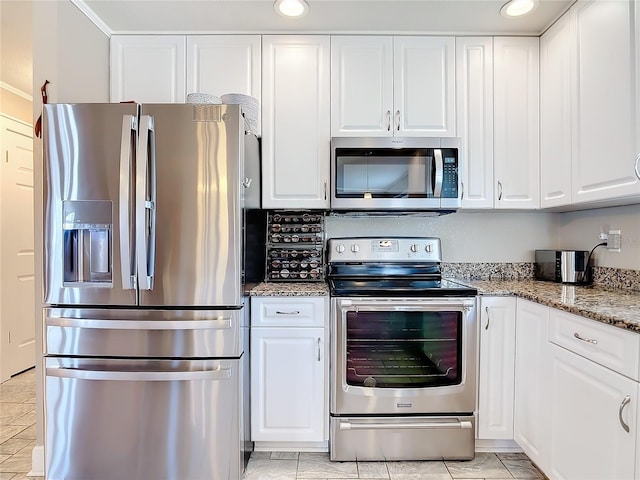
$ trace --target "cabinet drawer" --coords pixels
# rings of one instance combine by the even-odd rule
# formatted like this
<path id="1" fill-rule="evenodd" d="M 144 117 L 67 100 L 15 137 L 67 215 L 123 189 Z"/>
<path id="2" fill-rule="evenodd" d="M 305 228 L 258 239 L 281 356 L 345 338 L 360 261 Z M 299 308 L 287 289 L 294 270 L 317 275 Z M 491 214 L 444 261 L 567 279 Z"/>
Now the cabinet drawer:
<path id="1" fill-rule="evenodd" d="M 327 299 L 324 297 L 252 297 L 251 302 L 251 325 L 254 327 L 277 326 L 294 326 L 296 327 L 313 326 L 325 327 L 325 316 Z"/>
<path id="2" fill-rule="evenodd" d="M 554 309 L 550 309 L 550 321 L 549 340 L 554 343 L 586 358 L 635 380 L 640 380 L 640 337 L 638 333 L 628 331 L 569 313 Z"/>

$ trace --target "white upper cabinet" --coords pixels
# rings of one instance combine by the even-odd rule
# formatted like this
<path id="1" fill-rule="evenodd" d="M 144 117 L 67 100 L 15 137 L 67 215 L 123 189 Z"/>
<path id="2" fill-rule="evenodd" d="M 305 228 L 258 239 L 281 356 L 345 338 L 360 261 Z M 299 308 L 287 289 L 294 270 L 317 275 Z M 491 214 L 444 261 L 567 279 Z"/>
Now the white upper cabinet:
<path id="1" fill-rule="evenodd" d="M 263 51 L 262 163 L 263 175 L 262 190 L 263 208 L 316 208 L 323 209 L 329 206 L 328 194 L 329 180 L 330 144 L 330 38 L 326 36 L 307 36 L 284 35 L 280 36 L 263 36 Z"/>
<path id="2" fill-rule="evenodd" d="M 333 36 L 331 42 L 331 107 L 332 111 L 331 136 L 455 136 L 455 37 L 433 37 Z"/>
<path id="3" fill-rule="evenodd" d="M 457 135 L 461 138 L 462 148 L 459 154 L 461 169 L 462 208 L 493 208 L 494 199 L 493 184 L 493 37 L 461 37 L 456 39 L 456 103 Z"/>
<path id="4" fill-rule="evenodd" d="M 187 93 L 197 92 L 208 93 L 219 96 L 229 93 L 237 93 L 252 96 L 261 102 L 261 35 L 195 35 L 187 37 Z"/>
<path id="5" fill-rule="evenodd" d="M 577 75 L 573 116 L 574 123 L 572 176 L 573 180 L 572 202 L 591 202 L 640 195 L 640 168 L 638 157 L 640 153 L 640 138 L 638 118 L 638 44 L 637 21 L 634 17 L 638 3 L 633 1 L 590 0 L 578 2 L 570 12 L 575 18 L 576 37 L 575 56 Z"/>
<path id="6" fill-rule="evenodd" d="M 572 23 L 569 15 L 565 15 L 540 37 L 540 202 L 542 208 L 566 205 L 571 204 L 571 164 L 572 160 L 571 141 L 571 97 L 574 78 L 572 64 L 573 40 Z"/>
<path id="7" fill-rule="evenodd" d="M 537 209 L 540 205 L 539 194 L 539 37 L 494 37 L 494 153 L 495 209 Z"/>
<path id="8" fill-rule="evenodd" d="M 110 53 L 111 75 L 110 86 L 110 97 L 112 102 L 133 101 L 143 103 L 180 103 L 185 101 L 185 61 L 186 37 L 181 35 L 115 35 L 111 37 Z"/>

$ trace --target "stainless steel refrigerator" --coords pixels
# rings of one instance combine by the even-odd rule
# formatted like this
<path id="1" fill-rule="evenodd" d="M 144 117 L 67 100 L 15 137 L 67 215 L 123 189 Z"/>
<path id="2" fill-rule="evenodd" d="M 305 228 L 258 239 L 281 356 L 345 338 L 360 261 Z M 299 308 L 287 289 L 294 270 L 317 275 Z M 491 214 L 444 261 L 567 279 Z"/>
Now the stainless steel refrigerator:
<path id="1" fill-rule="evenodd" d="M 248 325 L 242 290 L 244 193 L 260 183 L 245 176 L 245 124 L 239 105 L 52 104 L 44 106 L 44 270 L 45 455 L 48 480 L 169 479 L 239 479 L 242 472 L 243 439 L 243 393 Z"/>

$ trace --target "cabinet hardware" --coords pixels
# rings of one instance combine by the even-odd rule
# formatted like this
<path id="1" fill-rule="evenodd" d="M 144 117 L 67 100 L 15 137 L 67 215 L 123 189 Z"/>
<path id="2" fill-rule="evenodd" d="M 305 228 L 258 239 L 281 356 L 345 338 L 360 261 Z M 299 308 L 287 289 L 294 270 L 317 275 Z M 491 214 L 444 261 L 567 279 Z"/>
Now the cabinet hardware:
<path id="1" fill-rule="evenodd" d="M 489 310 L 488 306 L 486 307 L 485 308 L 486 315 L 487 317 L 487 321 L 485 326 L 485 330 L 488 330 L 490 321 L 490 317 Z"/>
<path id="2" fill-rule="evenodd" d="M 400 110 L 397 110 L 396 113 L 396 130 L 399 131 L 400 131 Z"/>
<path id="3" fill-rule="evenodd" d="M 327 181 L 324 181 L 324 200 L 327 200 Z"/>
<path id="4" fill-rule="evenodd" d="M 502 199 L 502 195 L 503 191 L 502 184 L 499 180 L 498 182 L 498 200 L 500 201 Z"/>
<path id="5" fill-rule="evenodd" d="M 317 360 L 318 362 L 321 361 L 321 340 L 319 336 L 317 339 Z"/>
<path id="6" fill-rule="evenodd" d="M 637 178 L 640 180 L 640 155 L 639 153 L 636 157 L 634 166 L 634 170 Z"/>
<path id="7" fill-rule="evenodd" d="M 294 310 L 292 311 L 276 311 L 276 314 L 279 315 L 299 315 L 300 313 L 300 311 Z"/>
<path id="8" fill-rule="evenodd" d="M 461 200 L 464 200 L 464 182 L 461 182 Z"/>
<path id="9" fill-rule="evenodd" d="M 574 335 L 575 338 L 584 342 L 596 345 L 599 342 L 595 339 L 589 339 L 582 337 L 579 333 L 575 332 Z"/>
<path id="10" fill-rule="evenodd" d="M 631 398 L 628 394 L 623 400 L 620 405 L 618 414 L 619 418 L 619 421 L 623 429 L 628 433 L 630 431 L 629 424 L 625 423 L 622 417 L 625 407 L 630 403 L 631 399 Z"/>
<path id="11" fill-rule="evenodd" d="M 390 110 L 387 110 L 386 114 L 387 120 L 387 131 L 391 131 L 391 114 Z"/>

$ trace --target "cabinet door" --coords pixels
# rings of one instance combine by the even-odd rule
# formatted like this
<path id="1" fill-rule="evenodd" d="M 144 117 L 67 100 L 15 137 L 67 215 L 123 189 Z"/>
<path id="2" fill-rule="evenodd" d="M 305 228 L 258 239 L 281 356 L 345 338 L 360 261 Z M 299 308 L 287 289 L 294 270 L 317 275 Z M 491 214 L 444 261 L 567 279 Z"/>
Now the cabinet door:
<path id="1" fill-rule="evenodd" d="M 551 345 L 552 381 L 548 402 L 552 410 L 551 420 L 553 427 L 550 443 L 550 462 L 549 477 L 560 480 L 598 480 L 603 479 L 630 480 L 634 478 L 637 427 L 636 406 L 638 399 L 638 383 L 555 345 Z M 626 424 L 630 431 L 625 430 Z"/>
<path id="2" fill-rule="evenodd" d="M 329 208 L 328 193 L 330 150 L 330 40 L 328 36 L 287 36 L 263 36 L 263 134 L 262 138 L 263 208 Z"/>
<path id="3" fill-rule="evenodd" d="M 534 463 L 538 465 L 543 471 L 547 471 L 549 447 L 549 431 L 551 427 L 549 420 L 550 409 L 548 396 L 549 374 L 550 368 L 548 364 L 549 347 L 548 338 L 549 307 L 518 298 L 517 303 L 516 326 L 515 384 L 514 439 Z"/>
<path id="4" fill-rule="evenodd" d="M 251 437 L 253 441 L 277 441 L 284 442 L 307 441 L 326 441 L 326 423 L 328 415 L 325 399 L 326 374 L 325 369 L 325 341 L 323 328 L 287 328 L 252 328 L 251 337 Z"/>
<path id="5" fill-rule="evenodd" d="M 513 439 L 514 383 L 515 357 L 516 307 L 516 297 L 481 297 L 480 328 L 480 353 L 478 415 L 478 439 Z"/>
<path id="6" fill-rule="evenodd" d="M 187 37 L 187 89 L 189 93 L 194 92 L 208 93 L 219 96 L 229 93 L 237 93 L 252 96 L 261 102 L 261 40 L 259 35 L 196 35 Z"/>
<path id="7" fill-rule="evenodd" d="M 514 209 L 520 208 L 529 209 L 539 208 L 539 42 L 537 37 L 494 37 L 494 147 L 495 189 L 496 194 L 495 207 Z"/>
<path id="8" fill-rule="evenodd" d="M 493 208 L 494 203 L 493 188 L 494 163 L 493 154 L 493 37 L 461 37 L 456 39 L 456 66 L 457 134 L 462 140 L 462 148 L 460 152 L 462 197 L 461 202 L 463 208 Z"/>
<path id="9" fill-rule="evenodd" d="M 571 86 L 574 78 L 572 65 L 573 39 L 571 16 L 566 14 L 554 24 L 540 39 L 540 174 L 541 208 L 567 205 L 571 203 L 571 165 L 572 159 L 571 138 Z"/>
<path id="10" fill-rule="evenodd" d="M 111 65 L 110 96 L 112 102 L 133 101 L 140 103 L 183 103 L 185 99 L 185 59 L 186 41 L 185 36 L 177 35 L 113 35 L 111 39 L 110 61 Z"/>
<path id="11" fill-rule="evenodd" d="M 401 136 L 421 136 L 452 137 L 456 135 L 455 124 L 455 37 L 394 37 L 394 102 L 395 134 Z"/>
<path id="12" fill-rule="evenodd" d="M 640 152 L 640 138 L 637 113 L 638 101 L 637 59 L 634 55 L 639 46 L 633 19 L 634 8 L 638 8 L 638 2 L 623 1 L 591 0 L 577 3 L 571 13 L 575 15 L 576 35 L 576 59 L 577 77 L 574 106 L 574 150 L 572 170 L 573 180 L 573 202 L 580 202 L 604 200 L 640 194 L 640 172 L 634 172 L 634 164 L 638 168 L 636 157 Z"/>
<path id="13" fill-rule="evenodd" d="M 331 36 L 331 136 L 392 136 L 393 86 L 393 37 L 377 36 Z"/>

